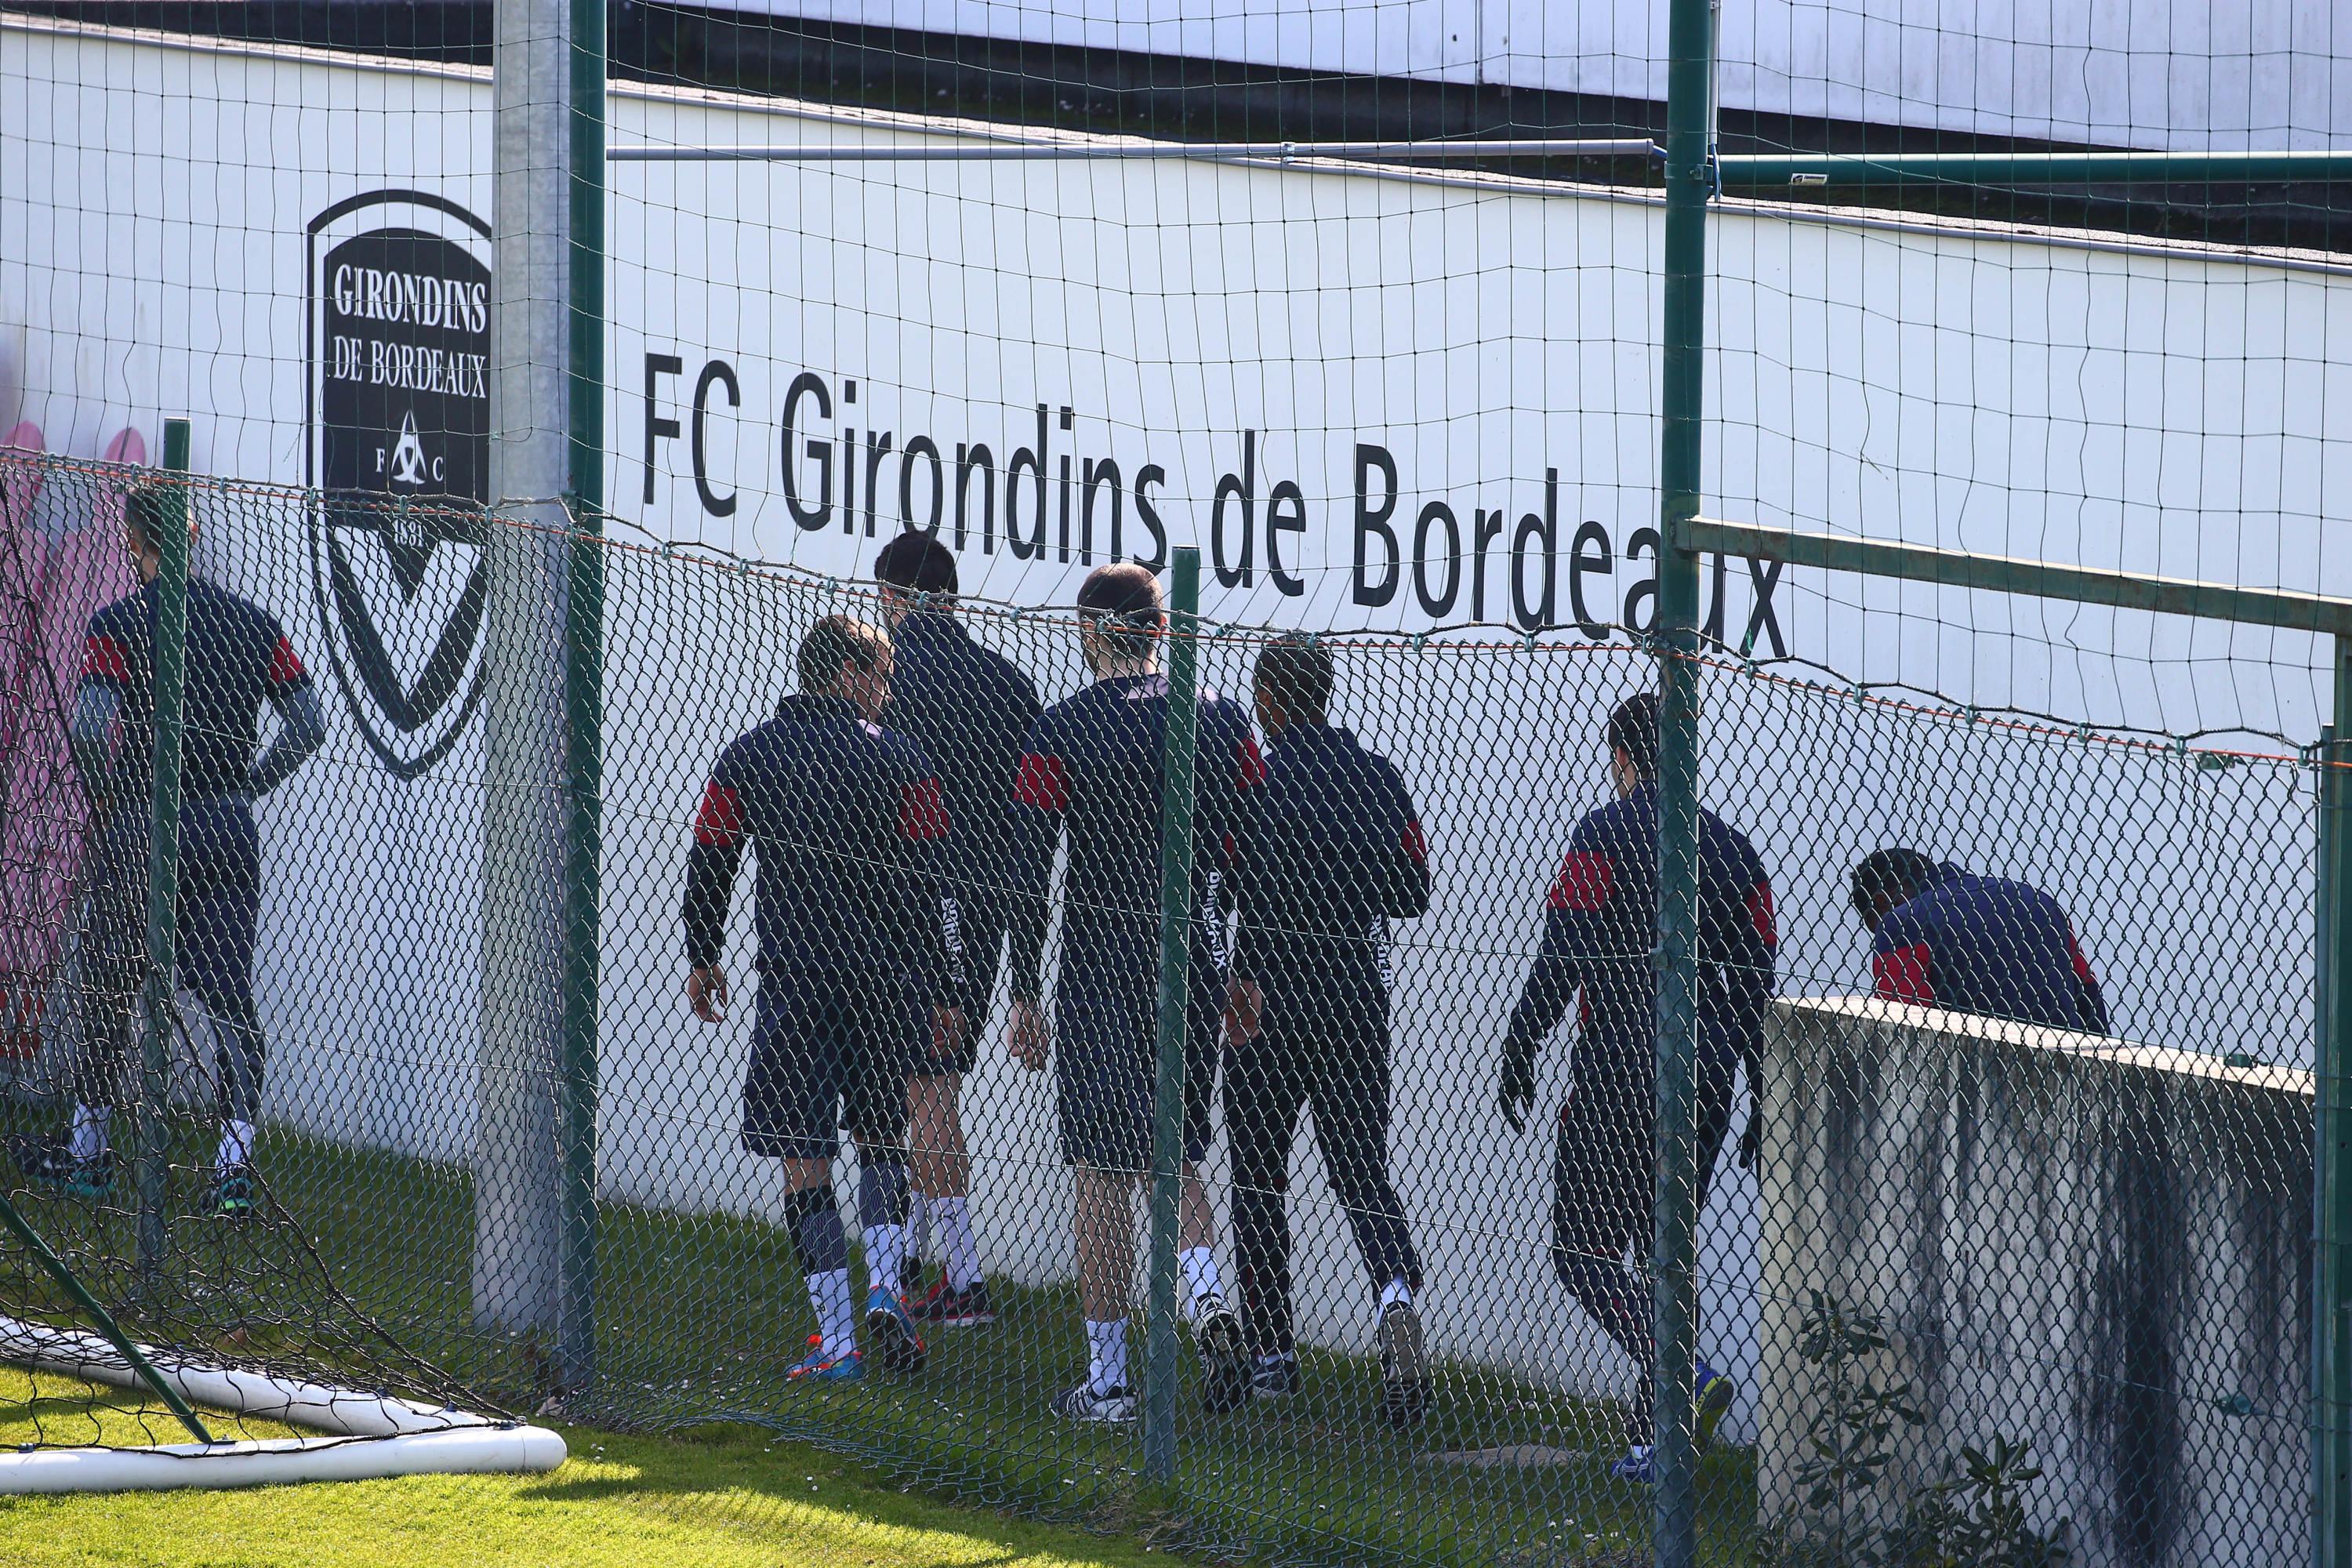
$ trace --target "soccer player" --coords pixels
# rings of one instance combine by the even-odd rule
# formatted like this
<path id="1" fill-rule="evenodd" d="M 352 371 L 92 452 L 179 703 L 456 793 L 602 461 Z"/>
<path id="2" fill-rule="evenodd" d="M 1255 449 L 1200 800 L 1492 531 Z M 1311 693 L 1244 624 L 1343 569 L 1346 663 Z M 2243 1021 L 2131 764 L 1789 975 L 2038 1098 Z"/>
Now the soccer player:
<path id="1" fill-rule="evenodd" d="M 961 1082 L 973 1065 L 1004 944 L 1010 872 L 1005 814 L 1027 736 L 1042 710 L 1034 685 L 1010 660 L 976 642 L 953 615 L 959 579 L 954 554 L 933 535 L 909 531 L 884 545 L 874 564 L 895 653 L 892 695 L 884 720 L 921 746 L 939 771 L 950 828 L 940 847 L 951 939 L 960 949 L 963 981 L 957 1002 L 967 1024 L 959 1050 L 947 1057 L 919 1056 L 908 1086 L 912 1165 L 911 1230 L 919 1239 L 927 1229 L 937 1238 L 942 1273 L 910 1306 L 918 1320 L 953 1329 L 993 1321 L 969 1205 L 971 1163 L 960 1114 Z"/>
<path id="2" fill-rule="evenodd" d="M 1257 1395 L 1286 1397 L 1301 1386 L 1291 1315 L 1287 1174 L 1301 1106 L 1311 1105 L 1333 1192 L 1348 1215 L 1374 1292 L 1374 1338 L 1383 1374 L 1383 1415 L 1400 1427 L 1419 1422 L 1427 1405 L 1428 1375 L 1415 1301 L 1422 1271 L 1387 1165 L 1390 1119 L 1388 922 L 1424 913 L 1431 894 L 1424 834 L 1397 769 L 1327 718 L 1335 676 L 1328 647 L 1300 633 L 1276 639 L 1257 659 L 1253 688 L 1256 716 L 1269 743 L 1264 788 L 1250 792 L 1231 875 L 1238 926 L 1226 1017 L 1225 1121 L 1234 1160 L 1235 1258 Z"/>
<path id="3" fill-rule="evenodd" d="M 310 679 L 278 620 L 254 603 L 193 574 L 187 584 L 179 832 L 177 930 L 179 976 L 214 1022 L 219 1132 L 210 1203 L 216 1215 L 237 1219 L 251 1214 L 265 1049 L 251 980 L 260 896 L 260 848 L 253 802 L 283 783 L 324 741 L 324 718 Z M 146 958 L 147 903 L 154 762 L 154 651 L 161 551 L 168 508 L 186 503 L 158 486 L 136 489 L 126 501 L 126 541 L 141 588 L 92 616 L 69 732 L 75 764 L 91 795 L 96 849 L 85 950 L 90 1030 L 75 1071 L 72 1119 L 64 1137 L 19 1142 L 17 1163 L 34 1179 L 92 1197 L 109 1189 L 116 1163 L 109 1141 L 110 1101 L 130 1049 L 133 1014 Z M 257 759 L 259 711 L 266 703 L 277 712 L 276 736 Z"/>
<path id="4" fill-rule="evenodd" d="M 1169 709 L 1167 679 L 1159 664 L 1167 617 L 1156 579 L 1140 564 L 1121 562 L 1096 568 L 1077 593 L 1081 649 L 1095 683 L 1043 713 L 1030 738 L 1013 799 L 1020 886 L 1013 914 L 1011 1053 L 1033 1071 L 1054 1063 L 1062 1156 L 1075 1169 L 1076 1250 L 1090 1357 L 1087 1378 L 1055 1400 L 1055 1413 L 1078 1420 L 1127 1423 L 1137 1414 L 1128 1373 L 1128 1302 L 1138 1242 L 1131 1199 L 1153 1156 L 1163 741 Z M 1241 794 L 1259 783 L 1264 769 L 1244 711 L 1206 692 L 1199 700 L 1192 889 L 1196 917 L 1191 935 L 1184 1070 L 1180 1255 L 1187 1293 L 1184 1310 L 1203 1362 L 1202 1404 L 1213 1413 L 1234 1409 L 1249 1398 L 1250 1369 L 1239 1323 L 1224 1301 L 1213 1254 L 1213 1216 L 1196 1166 L 1206 1150 L 1223 984 L 1212 937 L 1213 879 L 1237 820 Z M 1053 860 L 1066 832 L 1068 845 L 1061 952 L 1050 1032 L 1043 1005 L 1041 974 Z"/>
<path id="5" fill-rule="evenodd" d="M 1623 1261 L 1650 1237 L 1654 1182 L 1656 978 L 1652 958 L 1658 899 L 1657 699 L 1644 692 L 1618 704 L 1606 723 L 1605 741 L 1616 799 L 1580 820 L 1549 892 L 1542 945 L 1511 1017 L 1502 1053 L 1500 1107 L 1515 1131 L 1532 1105 L 1536 1053 L 1580 994 L 1579 1037 L 1571 1059 L 1571 1090 L 1559 1115 L 1554 1162 L 1553 1261 L 1566 1289 L 1641 1369 L 1641 1387 L 1624 1422 L 1629 1450 L 1611 1467 L 1617 1478 L 1647 1484 L 1653 1478 L 1654 1350 L 1650 1290 Z M 1754 1083 L 1766 1003 L 1773 986 L 1777 941 L 1770 886 L 1748 838 L 1704 810 L 1699 824 L 1699 994 L 1696 1000 L 1696 1155 L 1701 1206 L 1729 1121 L 1736 1068 L 1745 1064 Z M 1736 1389 L 1700 1362 L 1694 1391 L 1696 1444 L 1704 1452 Z"/>
<path id="6" fill-rule="evenodd" d="M 1972 874 L 1909 848 L 1888 847 L 1866 856 L 1853 873 L 1851 894 L 1855 910 L 1873 936 L 1872 967 L 1875 993 L 1889 999 L 2105 1036 L 2111 1023 L 2101 988 L 2064 910 L 2049 894 L 2021 881 Z"/>
<path id="7" fill-rule="evenodd" d="M 962 1026 L 942 922 L 936 847 L 950 830 L 939 783 L 919 745 L 874 723 L 888 699 L 891 647 L 878 629 L 837 615 L 816 621 L 796 650 L 800 693 L 782 699 L 773 719 L 728 745 L 717 762 L 696 818 L 684 902 L 690 1007 L 708 1025 L 724 1021 L 730 989 L 719 963 L 727 912 L 744 844 L 756 846 L 755 921 L 759 978 L 751 1053 L 743 1090 L 742 1146 L 783 1163 L 789 1229 L 818 1321 L 808 1355 L 788 1371 L 787 1381 L 861 1379 L 845 1232 L 833 1194 L 832 1170 L 845 1126 L 859 1141 L 859 1205 L 869 1284 L 865 1314 L 870 1344 L 888 1370 L 915 1371 L 926 1347 L 899 1293 L 907 1204 L 906 1088 L 919 1007 L 927 1013 L 933 1050 L 956 1051 Z"/>

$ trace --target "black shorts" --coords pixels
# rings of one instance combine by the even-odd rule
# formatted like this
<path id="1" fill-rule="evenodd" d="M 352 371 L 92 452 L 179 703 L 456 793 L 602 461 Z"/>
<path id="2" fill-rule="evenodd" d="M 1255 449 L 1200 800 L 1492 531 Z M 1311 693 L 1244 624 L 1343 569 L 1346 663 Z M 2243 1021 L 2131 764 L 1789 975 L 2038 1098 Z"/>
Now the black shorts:
<path id="1" fill-rule="evenodd" d="M 1152 1165 L 1157 1076 L 1157 1005 L 1155 990 L 1139 986 L 1078 988 L 1066 976 L 1055 993 L 1054 1059 L 1061 1149 L 1065 1163 L 1107 1171 L 1145 1172 Z M 1210 1140 L 1223 981 L 1206 953 L 1197 950 L 1189 971 L 1192 980 L 1184 1055 L 1182 1159 L 1194 1163 L 1204 1157 Z"/>
<path id="2" fill-rule="evenodd" d="M 839 1152 L 841 1130 L 852 1131 L 865 1149 L 896 1149 L 904 1144 L 907 1121 L 906 1080 L 914 1047 L 913 1008 L 902 984 L 842 981 L 833 977 L 783 974 L 761 980 L 751 1053 L 743 1091 L 742 1146 L 750 1152 L 772 1157 L 830 1159 Z"/>
<path id="3" fill-rule="evenodd" d="M 950 895 L 954 906 L 953 930 L 960 948 L 961 976 L 954 986 L 955 1004 L 961 1009 L 964 1024 L 961 1048 L 950 1057 L 940 1057 L 930 1051 L 929 1009 L 918 1008 L 919 1048 L 911 1070 L 914 1075 L 968 1074 L 976 1062 L 1010 926 L 1000 894 L 968 889 Z"/>
<path id="4" fill-rule="evenodd" d="M 180 822 L 176 944 L 178 980 L 215 1011 L 239 1002 L 249 1010 L 260 900 L 260 857 L 257 825 L 249 804 L 241 797 L 194 797 L 184 802 Z M 148 953 L 148 826 L 142 817 L 103 833 L 93 863 L 86 952 L 89 987 L 104 996 L 129 995 L 140 985 Z"/>

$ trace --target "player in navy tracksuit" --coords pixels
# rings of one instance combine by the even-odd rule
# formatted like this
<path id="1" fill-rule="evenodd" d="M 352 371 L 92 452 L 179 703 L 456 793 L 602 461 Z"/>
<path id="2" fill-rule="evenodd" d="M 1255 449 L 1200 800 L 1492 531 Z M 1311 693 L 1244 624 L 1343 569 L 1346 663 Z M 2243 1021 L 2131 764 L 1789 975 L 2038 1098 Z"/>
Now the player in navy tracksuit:
<path id="1" fill-rule="evenodd" d="M 1867 856 L 1853 873 L 1852 896 L 1857 911 L 1873 934 L 1873 973 L 1875 994 L 1894 1000 L 2100 1035 L 2111 1031 L 2104 995 L 2063 909 L 2045 892 L 2020 881 L 1972 874 L 1906 848 L 1885 848 Z"/>
<path id="2" fill-rule="evenodd" d="M 278 622 L 259 605 L 194 576 L 187 587 L 179 832 L 177 950 L 180 980 L 196 995 L 215 1025 L 217 1104 L 222 1121 L 212 1194 L 214 1212 L 234 1219 L 254 1205 L 252 1169 L 266 1053 L 251 977 L 260 894 L 260 851 L 253 802 L 286 780 L 323 742 L 324 720 L 309 676 Z M 19 1144 L 17 1161 L 33 1177 L 93 1196 L 110 1185 L 115 1161 L 107 1138 L 110 1100 L 130 1048 L 131 1024 L 145 963 L 153 761 L 153 663 L 163 507 L 186 504 L 155 487 L 134 490 L 126 506 L 128 542 L 142 587 L 92 616 L 69 736 L 77 769 L 92 795 L 95 847 L 85 961 L 90 1025 L 75 1076 L 73 1121 L 64 1138 Z M 266 703 L 278 715 L 276 737 L 257 760 L 258 714 Z"/>
<path id="3" fill-rule="evenodd" d="M 1026 740 L 1042 710 L 1033 682 L 1009 660 L 976 641 L 952 613 L 958 583 L 954 554 L 932 535 L 909 531 L 884 545 L 874 563 L 896 656 L 887 724 L 919 743 L 940 773 L 950 830 L 940 847 L 950 914 L 950 933 L 961 954 L 963 984 L 958 1003 L 967 1023 L 959 1050 L 943 1058 L 919 1057 L 908 1082 L 914 1231 L 919 1242 L 927 1227 L 937 1238 L 943 1270 L 928 1291 L 909 1303 L 918 1319 L 948 1327 L 971 1326 L 993 1321 L 968 1203 L 971 1163 L 960 1116 L 960 1086 L 974 1063 L 1006 935 L 1010 869 L 1005 813 Z"/>
<path id="4" fill-rule="evenodd" d="M 1062 1155 L 1075 1169 L 1078 1265 L 1089 1345 L 1088 1377 L 1055 1400 L 1055 1412 L 1074 1419 L 1128 1422 L 1136 1413 L 1126 1365 L 1127 1306 L 1137 1241 L 1130 1200 L 1152 1158 L 1160 860 L 1160 832 L 1169 685 L 1158 664 L 1166 616 L 1156 580 L 1145 567 L 1122 562 L 1095 569 L 1077 594 L 1082 652 L 1097 681 L 1041 716 L 1029 742 L 1013 799 L 1019 882 L 1013 911 L 1012 1053 L 1034 1071 L 1054 1061 Z M 1213 1218 L 1195 1166 L 1206 1149 L 1223 983 L 1212 938 L 1213 884 L 1236 825 L 1241 795 L 1264 772 L 1244 711 L 1207 692 L 1198 704 L 1190 994 L 1184 1078 L 1180 1256 L 1189 1290 L 1186 1310 L 1204 1362 L 1203 1403 L 1213 1411 L 1233 1408 L 1249 1398 L 1249 1366 L 1239 1323 L 1223 1300 L 1213 1253 Z M 1050 1035 L 1042 1001 L 1042 963 L 1054 852 L 1066 832 L 1068 845 L 1059 966 Z"/>
<path id="5" fill-rule="evenodd" d="M 1278 639 L 1259 657 L 1254 683 L 1256 715 L 1269 741 L 1265 785 L 1250 792 L 1230 878 L 1238 926 L 1226 1022 L 1225 1121 L 1234 1161 L 1235 1253 L 1256 1394 L 1286 1396 L 1300 1386 L 1291 1317 L 1290 1242 L 1286 1208 L 1288 1167 L 1301 1108 L 1310 1104 L 1333 1191 L 1349 1220 L 1375 1295 L 1375 1343 L 1382 1364 L 1385 1416 L 1399 1426 L 1418 1422 L 1427 1405 L 1427 1369 L 1414 1298 L 1421 1269 L 1387 1165 L 1390 1118 L 1388 922 L 1424 913 L 1431 892 L 1424 833 L 1397 769 L 1327 718 L 1335 673 L 1328 647 L 1296 633 Z"/>
<path id="6" fill-rule="evenodd" d="M 773 719 L 730 744 L 717 761 L 696 819 L 683 900 L 690 1005 L 707 1024 L 723 1021 L 729 988 L 719 963 L 725 921 L 744 845 L 758 851 L 755 909 L 759 986 L 751 1056 L 743 1089 L 743 1147 L 784 1162 L 789 1226 L 819 1323 L 809 1355 L 788 1372 L 788 1380 L 860 1378 L 845 1233 L 832 1192 L 832 1166 L 845 1126 L 861 1144 L 859 1209 L 869 1275 L 866 1321 L 876 1352 L 893 1371 L 919 1366 L 925 1347 L 899 1294 L 906 1212 L 906 1082 L 918 1046 L 919 1011 L 927 1016 L 933 1050 L 959 1049 L 956 978 L 943 932 L 936 847 L 949 833 L 939 782 L 919 745 L 872 722 L 888 699 L 891 647 L 878 630 L 840 616 L 816 621 L 798 648 L 799 694 L 783 698 Z"/>
<path id="7" fill-rule="evenodd" d="M 1549 896 L 1543 943 L 1507 1028 L 1501 1074 L 1501 1107 L 1515 1131 L 1533 1100 L 1535 1053 L 1576 1000 L 1580 1023 L 1569 1097 L 1559 1115 L 1554 1171 L 1553 1250 L 1557 1272 L 1571 1295 L 1642 1369 L 1641 1389 L 1625 1422 L 1630 1451 L 1612 1468 L 1622 1479 L 1649 1481 L 1654 1400 L 1651 1290 L 1622 1261 L 1651 1237 L 1654 1177 L 1656 979 L 1653 958 L 1658 895 L 1657 702 L 1645 692 L 1619 704 L 1605 731 L 1617 800 L 1581 819 Z M 1770 886 L 1748 839 L 1708 812 L 1700 814 L 1699 958 L 1703 967 L 1696 1015 L 1697 1153 L 1700 1205 L 1729 1121 L 1736 1069 L 1745 1063 L 1753 1084 L 1766 1003 L 1773 984 L 1777 942 Z M 1695 1392 L 1697 1441 L 1703 1450 L 1735 1392 L 1730 1382 L 1700 1363 Z"/>

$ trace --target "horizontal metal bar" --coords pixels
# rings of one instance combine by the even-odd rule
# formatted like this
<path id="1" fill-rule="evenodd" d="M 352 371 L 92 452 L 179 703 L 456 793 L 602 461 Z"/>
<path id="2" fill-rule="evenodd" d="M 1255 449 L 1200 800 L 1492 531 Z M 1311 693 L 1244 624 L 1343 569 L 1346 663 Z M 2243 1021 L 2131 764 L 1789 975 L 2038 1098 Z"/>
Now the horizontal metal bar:
<path id="1" fill-rule="evenodd" d="M 1934 547 L 1697 519 L 1685 528 L 1688 548 L 1696 552 L 1733 554 L 1815 568 L 2218 620 L 2345 636 L 2352 634 L 2352 600 L 1950 550 Z"/>
<path id="2" fill-rule="evenodd" d="M 2328 151 L 2188 153 L 2132 151 L 2126 152 L 1892 154 L 1725 154 L 1715 160 L 1725 187 L 1745 190 L 1793 187 L 1922 184 L 2021 186 L 2138 184 L 2352 183 L 2352 153 Z"/>
<path id="3" fill-rule="evenodd" d="M 970 162 L 1085 160 L 1298 160 L 1350 159 L 1398 161 L 1600 158 L 1652 159 L 1661 155 L 1656 143 L 1645 139 L 1592 140 L 1520 140 L 1221 142 L 930 142 L 897 144 L 849 143 L 676 146 L 644 144 L 609 147 L 606 155 L 612 162 Z"/>

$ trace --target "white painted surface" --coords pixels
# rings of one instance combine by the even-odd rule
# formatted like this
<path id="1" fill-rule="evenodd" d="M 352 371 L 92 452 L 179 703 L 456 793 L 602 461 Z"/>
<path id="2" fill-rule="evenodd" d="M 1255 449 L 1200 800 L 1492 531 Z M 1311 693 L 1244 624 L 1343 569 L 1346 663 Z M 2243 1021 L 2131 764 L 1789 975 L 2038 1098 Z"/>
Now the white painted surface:
<path id="1" fill-rule="evenodd" d="M 1879 1318 L 1890 1345 L 1858 1366 L 1925 1417 L 1884 1445 L 1893 1458 L 1877 1489 L 1856 1489 L 1854 1517 L 1893 1518 L 1968 1447 L 2024 1446 L 2042 1475 L 2021 1489 L 2027 1519 L 2043 1531 L 2069 1520 L 2070 1561 L 2256 1568 L 2307 1552 L 2312 1325 L 2313 1076 L 1850 996 L 1781 1003 L 1768 1047 L 1769 1159 L 1762 1219 L 1765 1368 L 1757 1486 L 1764 1519 L 1796 1502 L 1826 1379 L 1799 1353 L 1811 1291 Z"/>
<path id="2" fill-rule="evenodd" d="M 1209 519 L 1220 479 L 1254 454 L 1257 574 L 1208 596 L 1222 619 L 1408 633 L 1468 618 L 1477 579 L 1492 623 L 1543 576 L 1542 517 L 1553 470 L 1555 617 L 1647 618 L 1654 522 L 1657 210 L 1647 204 L 1518 184 L 1167 163 L 624 166 L 613 173 L 608 495 L 619 536 L 699 544 L 850 579 L 896 527 L 907 446 L 986 443 L 1003 472 L 1047 405 L 1053 455 L 1116 459 L 1129 489 L 1149 466 L 1169 539 L 1219 550 Z M 1716 224 L 1709 511 L 2244 583 L 2352 590 L 2323 525 L 2352 502 L 2352 283 L 2323 270 L 1785 218 L 1734 206 Z M 193 415 L 199 470 L 296 483 L 304 477 L 304 226 L 333 201 L 387 187 L 488 203 L 488 87 L 479 73 L 86 37 L 11 21 L 0 35 L 0 424 L 26 415 L 78 454 L 122 424 Z M 1788 988 L 1837 989 L 1865 967 L 1843 883 L 1858 851 L 1891 836 L 2046 885 L 2069 904 L 2134 1037 L 2307 1060 L 2309 808 L 2286 766 L 2232 768 L 1889 715 L 1792 688 L 1715 683 L 1708 798 L 1756 837 L 1780 891 Z M 1610 703 L 1646 680 L 1627 643 L 1576 651 L 1571 630 L 1539 661 L 1476 654 L 1354 656 L 1339 710 L 1400 763 L 1432 828 L 1439 890 L 1399 952 L 1397 1175 L 1431 1261 L 1436 1346 L 1607 1389 L 1631 1375 L 1557 1292 L 1545 1255 L 1548 1137 L 1507 1135 L 1491 1107 L 1492 1057 L 1568 830 L 1606 789 L 1593 738 Z M 402 784 L 372 761 L 334 696 L 328 753 L 265 806 L 264 1018 L 273 1038 L 272 1116 L 337 1139 L 449 1161 L 470 1150 L 478 995 L 478 727 L 422 778 Z M 678 1002 L 677 870 L 702 769 L 785 688 L 792 628 L 818 601 L 719 571 L 615 555 L 608 700 L 604 1169 L 610 1196 L 682 1208 L 773 1213 L 772 1176 L 733 1145 L 743 1021 L 705 1033 Z M 2309 640 L 1790 572 L 1775 600 L 1788 653 L 1845 676 L 2088 720 L 2313 735 Z M 1043 1086 L 1013 1072 L 991 1036 L 970 1100 L 983 1163 L 978 1210 L 993 1267 L 1029 1279 L 1063 1271 L 1065 1206 Z M 1417 603 L 1411 558 L 1392 600 L 1363 604 L 1353 568 L 1360 444 L 1391 455 L 1403 552 L 1428 505 L 1505 520 L 1443 613 Z M 856 528 L 797 526 L 782 492 L 782 405 L 803 372 L 826 380 L 838 442 L 854 377 L 858 429 L 892 432 L 871 538 L 862 435 Z M 277 609 L 317 668 L 324 628 L 293 518 L 224 502 L 208 520 L 198 563 Z M 615 139 L 676 142 L 903 138 L 904 125 L 628 89 L 612 99 Z M 1710 1357 L 1753 1364 L 1752 1187 L 1727 1171 L 1707 1216 Z M 1310 1156 L 1300 1171 L 1302 1325 L 1349 1345 L 1368 1337 L 1355 1268 Z M 1026 605 L 1066 605 L 1085 562 L 1015 559 L 971 536 L 961 552 L 968 590 Z M 731 367 L 740 402 L 711 407 L 704 479 L 737 508 L 721 519 L 698 500 L 688 431 L 693 385 L 713 358 Z M 372 579 L 377 611 L 425 645 L 464 575 L 445 557 L 414 605 Z M 1033 620 L 1016 645 L 1051 698 L 1078 679 L 1066 635 Z M 1303 527 L 1281 541 L 1295 597 L 1265 572 L 1265 521 L 1279 481 L 1295 481 Z M 646 504 L 646 355 L 678 356 L 656 412 L 683 427 L 656 445 Z M 1750 623 L 1749 573 L 1727 570 L 1726 637 Z M 1566 1052 L 1553 1049 L 1540 1096 L 1557 1101 Z M 1422 583 L 1443 600 L 1444 552 L 1433 551 Z"/>

